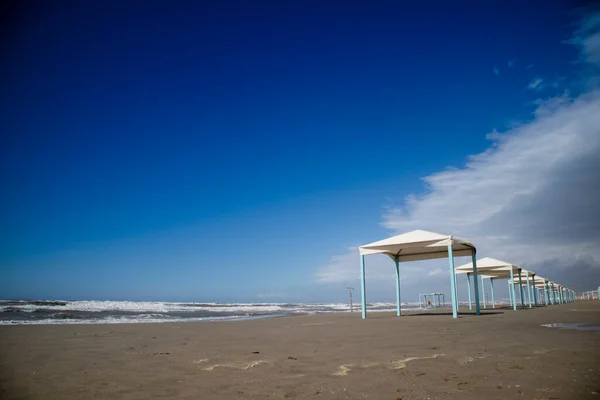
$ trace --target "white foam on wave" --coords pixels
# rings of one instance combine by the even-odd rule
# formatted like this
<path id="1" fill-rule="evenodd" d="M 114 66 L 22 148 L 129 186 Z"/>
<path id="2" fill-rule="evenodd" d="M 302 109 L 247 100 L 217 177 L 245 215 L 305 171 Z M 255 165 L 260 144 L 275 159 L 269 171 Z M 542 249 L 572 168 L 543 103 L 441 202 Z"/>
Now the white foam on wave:
<path id="1" fill-rule="evenodd" d="M 124 312 L 164 313 L 173 312 L 195 312 L 199 311 L 214 312 L 274 312 L 284 310 L 283 304 L 269 304 L 259 303 L 237 304 L 227 304 L 219 305 L 219 303 L 180 303 L 158 302 L 111 301 L 70 301 L 63 305 L 27 304 L 12 306 L 10 308 L 18 308 L 25 312 L 31 312 L 37 310 L 61 311 L 102 312 L 118 311 Z"/>
<path id="2" fill-rule="evenodd" d="M 86 301 L 66 301 L 64 305 L 38 304 L 24 304 L 13 306 L 25 312 L 31 312 L 37 310 L 57 311 L 102 312 L 112 312 L 162 313 L 177 312 L 200 312 L 249 313 L 266 313 L 285 312 L 289 313 L 300 312 L 322 312 L 349 311 L 350 307 L 348 303 L 323 303 L 319 304 L 301 303 L 292 304 L 288 303 L 197 303 L 153 302 L 118 301 L 102 301 L 88 300 Z M 395 303 L 370 303 L 368 308 L 387 309 L 391 310 L 395 309 Z M 359 303 L 354 307 L 360 307 Z"/>
<path id="3" fill-rule="evenodd" d="M 278 317 L 282 315 L 246 316 L 201 317 L 185 318 L 158 317 L 146 314 L 133 317 L 118 316 L 99 319 L 50 319 L 28 320 L 0 320 L 0 325 L 82 325 L 105 324 L 157 323 L 203 322 L 218 321 L 237 321 L 259 319 Z"/>

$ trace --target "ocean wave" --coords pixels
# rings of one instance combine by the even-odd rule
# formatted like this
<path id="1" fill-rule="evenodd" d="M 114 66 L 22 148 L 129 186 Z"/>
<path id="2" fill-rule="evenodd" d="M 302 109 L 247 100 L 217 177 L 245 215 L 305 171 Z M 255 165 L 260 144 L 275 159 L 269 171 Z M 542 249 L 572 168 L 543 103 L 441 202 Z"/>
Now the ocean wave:
<path id="1" fill-rule="evenodd" d="M 37 300 L 33 301 L 4 301 L 0 302 L 3 311 L 12 311 L 16 309 L 25 312 L 46 311 L 69 312 L 86 312 L 90 313 L 107 312 L 127 312 L 164 314 L 174 312 L 208 312 L 231 313 L 264 313 L 287 312 L 336 311 L 348 311 L 350 308 L 349 304 L 343 303 L 203 303 L 149 302 L 119 301 L 62 301 Z M 395 303 L 370 303 L 368 308 L 395 310 Z M 361 304 L 355 304 L 355 308 L 359 308 Z"/>
<path id="2" fill-rule="evenodd" d="M 25 320 L 0 320 L 0 325 L 72 325 L 81 324 L 85 325 L 100 324 L 120 324 L 143 323 L 203 322 L 216 321 L 236 321 L 271 318 L 284 316 L 275 314 L 259 316 L 234 316 L 212 317 L 205 317 L 183 318 L 153 315 L 151 314 L 144 314 L 136 316 L 112 316 L 103 318 L 85 319 L 56 319 L 52 318 Z"/>

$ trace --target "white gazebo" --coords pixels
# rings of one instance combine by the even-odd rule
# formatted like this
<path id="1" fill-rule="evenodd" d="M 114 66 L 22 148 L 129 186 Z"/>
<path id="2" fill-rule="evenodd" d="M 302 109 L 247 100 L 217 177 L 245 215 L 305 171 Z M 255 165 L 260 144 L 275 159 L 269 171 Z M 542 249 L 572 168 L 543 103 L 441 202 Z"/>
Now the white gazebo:
<path id="1" fill-rule="evenodd" d="M 453 314 L 453 318 L 457 318 L 458 310 L 458 298 L 456 290 L 456 277 L 454 267 L 454 256 L 471 256 L 474 267 L 473 272 L 476 282 L 477 274 L 476 249 L 474 245 L 467 240 L 447 235 L 420 230 L 410 232 L 365 245 L 360 247 L 361 292 L 362 308 L 362 319 L 366 318 L 366 304 L 365 255 L 382 254 L 389 256 L 395 262 L 396 274 L 396 286 L 397 316 L 401 316 L 400 287 L 400 276 L 399 263 L 403 262 L 433 259 L 449 257 L 449 265 Z M 476 315 L 480 315 L 478 285 L 475 283 Z"/>
<path id="2" fill-rule="evenodd" d="M 516 275 L 520 279 L 525 276 L 522 272 L 522 268 L 516 265 L 500 260 L 488 257 L 480 259 L 476 261 L 475 269 L 473 264 L 474 263 L 467 263 L 456 268 L 456 272 L 462 274 L 467 274 L 469 304 L 471 304 L 471 293 L 469 276 L 472 274 L 474 277 L 475 288 L 477 291 L 477 276 L 474 269 L 479 270 L 482 274 L 491 279 L 491 283 L 493 286 L 493 279 L 509 279 L 513 282 Z M 509 286 L 509 296 L 511 299 L 513 310 L 516 310 L 516 296 L 513 284 Z M 521 303 L 523 309 L 524 307 L 522 283 L 520 285 Z M 476 305 L 480 305 L 478 299 L 476 299 Z"/>

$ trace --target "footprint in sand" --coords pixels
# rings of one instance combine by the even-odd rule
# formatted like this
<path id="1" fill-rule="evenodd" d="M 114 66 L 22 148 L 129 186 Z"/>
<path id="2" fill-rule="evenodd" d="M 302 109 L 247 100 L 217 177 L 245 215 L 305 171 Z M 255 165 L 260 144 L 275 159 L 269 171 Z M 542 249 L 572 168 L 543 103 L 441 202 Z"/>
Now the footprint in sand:
<path id="1" fill-rule="evenodd" d="M 233 369 L 246 370 L 257 366 L 263 364 L 270 364 L 270 361 L 264 360 L 254 360 L 256 361 L 244 362 L 235 362 L 215 364 L 201 369 L 207 371 L 212 371 L 217 368 L 229 368 Z M 209 359 L 201 359 L 192 362 L 195 364 L 201 364 L 205 363 L 209 361 Z"/>
<path id="2" fill-rule="evenodd" d="M 410 357 L 400 360 L 393 361 L 389 362 L 377 362 L 354 364 L 349 364 L 341 365 L 338 371 L 332 374 L 338 376 L 347 376 L 349 372 L 353 369 L 360 368 L 369 368 L 379 366 L 383 366 L 391 370 L 397 370 L 405 368 L 407 363 L 411 361 L 423 359 L 435 359 L 439 357 L 444 356 L 444 354 L 435 354 L 435 355 L 424 357 Z"/>

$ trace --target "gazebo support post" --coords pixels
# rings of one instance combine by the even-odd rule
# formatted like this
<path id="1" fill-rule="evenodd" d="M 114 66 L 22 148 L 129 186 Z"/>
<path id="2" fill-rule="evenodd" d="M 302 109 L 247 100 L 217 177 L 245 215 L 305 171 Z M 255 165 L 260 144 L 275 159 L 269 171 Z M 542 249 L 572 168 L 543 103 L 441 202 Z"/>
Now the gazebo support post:
<path id="1" fill-rule="evenodd" d="M 511 285 L 510 281 L 507 281 L 508 290 L 509 302 L 510 307 L 512 307 L 513 302 L 511 289 Z"/>
<path id="2" fill-rule="evenodd" d="M 510 275 L 511 281 L 509 282 L 510 288 L 509 286 L 509 290 L 512 294 L 512 302 L 513 310 L 516 311 L 517 305 L 516 299 L 515 286 L 513 269 L 511 266 L 510 271 Z"/>
<path id="3" fill-rule="evenodd" d="M 564 290 L 561 286 L 560 288 L 560 298 L 561 304 L 564 304 L 564 295 L 563 297 L 564 292 L 563 292 Z"/>
<path id="4" fill-rule="evenodd" d="M 490 286 L 491 292 L 492 308 L 495 308 L 494 288 L 493 279 L 494 278 L 490 278 Z"/>
<path id="5" fill-rule="evenodd" d="M 468 272 L 466 275 L 467 279 L 468 289 L 468 295 L 469 309 L 472 310 L 472 304 L 471 293 L 470 276 Z"/>
<path id="6" fill-rule="evenodd" d="M 486 302 L 485 289 L 485 285 L 484 278 L 485 277 L 481 276 L 481 282 L 482 292 L 483 308 L 486 309 L 487 307 Z"/>
<path id="7" fill-rule="evenodd" d="M 396 290 L 397 310 L 397 317 L 401 316 L 401 305 L 400 288 L 400 284 L 399 263 L 399 259 L 397 255 L 395 258 L 396 284 Z"/>
<path id="8" fill-rule="evenodd" d="M 475 299 L 476 311 L 476 315 L 480 315 L 479 294 L 478 284 L 477 279 L 478 276 L 476 258 L 476 249 L 472 249 L 472 264 L 473 268 L 474 286 Z"/>
<path id="9" fill-rule="evenodd" d="M 535 286 L 535 274 L 531 275 L 531 277 L 533 281 L 533 305 L 537 307 L 537 289 Z"/>
<path id="10" fill-rule="evenodd" d="M 454 274 L 455 287 L 456 293 L 456 303 L 457 311 L 459 308 L 459 303 L 458 290 L 457 277 L 455 272 Z"/>
<path id="11" fill-rule="evenodd" d="M 362 319 L 366 319 L 367 314 L 366 305 L 366 292 L 365 271 L 365 256 L 361 254 L 360 258 L 361 280 L 361 293 L 362 315 Z"/>
<path id="12" fill-rule="evenodd" d="M 450 269 L 451 292 L 452 298 L 453 318 L 457 318 L 457 314 L 456 291 L 456 284 L 455 277 L 454 262 L 452 248 L 452 242 L 448 246 L 449 269 Z"/>
<path id="13" fill-rule="evenodd" d="M 529 308 L 532 308 L 532 302 L 531 287 L 529 278 L 529 274 L 528 272 L 526 279 L 527 290 L 527 294 L 529 306 Z"/>
<path id="14" fill-rule="evenodd" d="M 519 277 L 520 296 L 521 304 L 521 308 L 523 309 L 525 308 L 524 303 L 524 296 L 522 284 L 522 278 L 521 271 L 522 271 L 519 267 L 518 271 Z"/>

